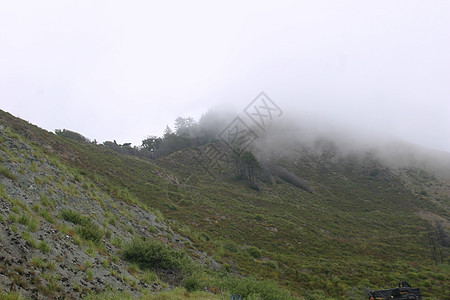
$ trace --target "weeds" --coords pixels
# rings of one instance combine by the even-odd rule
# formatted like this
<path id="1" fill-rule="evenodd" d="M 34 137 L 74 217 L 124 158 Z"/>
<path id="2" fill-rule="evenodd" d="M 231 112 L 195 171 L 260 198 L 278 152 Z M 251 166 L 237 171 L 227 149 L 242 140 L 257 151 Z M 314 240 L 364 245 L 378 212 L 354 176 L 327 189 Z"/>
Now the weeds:
<path id="1" fill-rule="evenodd" d="M 86 216 L 81 214 L 81 213 L 71 210 L 66 209 L 61 212 L 60 217 L 65 220 L 78 225 L 84 225 L 90 223 L 90 219 Z"/>
<path id="2" fill-rule="evenodd" d="M 10 171 L 10 170 L 5 167 L 1 165 L 0 166 L 0 174 L 2 174 L 8 178 L 14 181 L 17 181 L 17 176 Z"/>
<path id="3" fill-rule="evenodd" d="M 124 246 L 123 254 L 123 258 L 128 261 L 138 264 L 141 268 L 157 270 L 172 270 L 178 272 L 189 273 L 193 267 L 193 263 L 187 255 L 183 252 L 174 250 L 158 241 L 154 240 L 146 240 L 135 238 L 132 241 Z"/>
<path id="4" fill-rule="evenodd" d="M 81 237 L 86 240 L 91 241 L 95 243 L 99 243 L 101 241 L 105 234 L 103 230 L 96 225 L 90 222 L 89 222 L 82 225 L 76 226 L 76 230 Z"/>

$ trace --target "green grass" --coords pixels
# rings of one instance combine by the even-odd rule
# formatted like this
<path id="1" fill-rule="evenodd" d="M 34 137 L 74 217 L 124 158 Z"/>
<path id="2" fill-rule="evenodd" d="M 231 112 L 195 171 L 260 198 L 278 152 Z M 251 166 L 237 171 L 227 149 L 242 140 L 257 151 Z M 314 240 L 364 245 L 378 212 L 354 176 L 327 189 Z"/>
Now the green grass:
<path id="1" fill-rule="evenodd" d="M 0 299 L 5 300 L 23 300 L 27 299 L 18 292 L 8 292 L 0 291 Z"/>
<path id="2" fill-rule="evenodd" d="M 132 241 L 124 245 L 122 254 L 124 259 L 130 262 L 138 264 L 141 268 L 159 271 L 162 270 L 169 270 L 186 274 L 192 272 L 194 265 L 193 263 L 186 253 L 172 249 L 168 246 L 156 240 L 151 240 L 135 238 Z"/>
<path id="3" fill-rule="evenodd" d="M 40 209 L 39 211 L 39 215 L 44 218 L 47 222 L 54 224 L 56 224 L 56 221 L 52 213 L 47 209 Z"/>
<path id="4" fill-rule="evenodd" d="M 28 231 L 22 233 L 22 238 L 28 242 L 32 248 L 38 249 L 45 253 L 49 253 L 51 250 L 51 246 L 44 240 L 38 240 L 34 239 Z"/>
<path id="5" fill-rule="evenodd" d="M 6 192 L 5 188 L 3 184 L 1 184 L 0 187 L 0 196 L 4 198 L 5 199 L 9 199 L 9 198 Z"/>
<path id="6" fill-rule="evenodd" d="M 90 221 L 89 217 L 82 214 L 78 212 L 68 209 L 61 211 L 60 217 L 65 220 L 78 225 L 85 225 L 90 223 Z"/>
<path id="7" fill-rule="evenodd" d="M 27 226 L 30 231 L 37 231 L 39 227 L 39 221 L 35 218 L 33 216 L 26 214 L 22 214 L 20 218 L 19 216 L 18 222 L 22 224 Z"/>
<path id="8" fill-rule="evenodd" d="M 175 289 L 161 292 L 155 294 L 148 291 L 144 291 L 144 295 L 141 297 L 137 297 L 132 294 L 128 292 L 121 292 L 111 291 L 98 294 L 91 294 L 84 298 L 88 300 L 101 300 L 105 299 L 118 300 L 132 300 L 136 299 L 147 300 L 183 300 L 187 299 L 210 300 L 214 300 L 219 299 L 221 300 L 230 299 L 230 295 L 227 294 L 223 295 L 217 295 L 210 293 L 202 291 L 193 292 L 189 292 L 185 289 L 180 287 Z"/>
<path id="9" fill-rule="evenodd" d="M 46 207 L 49 208 L 53 208 L 54 204 L 54 201 L 50 200 L 49 196 L 46 194 L 41 194 L 40 196 L 41 204 Z"/>
<path id="10" fill-rule="evenodd" d="M 91 241 L 97 244 L 100 243 L 103 238 L 105 234 L 105 232 L 98 226 L 90 222 L 83 224 L 76 227 L 76 230 L 80 236 L 84 239 L 88 241 Z"/>
<path id="11" fill-rule="evenodd" d="M 5 167 L 1 165 L 0 166 L 0 174 L 2 174 L 8 178 L 14 181 L 18 180 L 17 179 L 17 175 L 13 174 L 10 170 Z"/>
<path id="12" fill-rule="evenodd" d="M 47 260 L 40 257 L 33 257 L 31 261 L 31 264 L 36 267 L 44 269 L 55 270 L 56 268 L 56 264 L 52 261 L 47 261 Z"/>
<path id="13" fill-rule="evenodd" d="M 49 253 L 50 252 L 52 248 L 51 247 L 45 240 L 40 240 L 37 246 L 38 250 L 39 248 L 42 252 L 46 253 Z"/>

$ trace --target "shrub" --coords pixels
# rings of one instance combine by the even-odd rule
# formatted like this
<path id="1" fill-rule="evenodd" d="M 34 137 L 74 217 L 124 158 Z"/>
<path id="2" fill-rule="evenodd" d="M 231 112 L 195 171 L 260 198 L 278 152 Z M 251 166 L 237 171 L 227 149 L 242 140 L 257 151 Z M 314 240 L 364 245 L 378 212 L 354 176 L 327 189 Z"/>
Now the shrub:
<path id="1" fill-rule="evenodd" d="M 51 208 L 53 207 L 53 205 L 51 201 L 47 195 L 43 194 L 41 195 L 40 196 L 41 204 L 46 207 Z"/>
<path id="2" fill-rule="evenodd" d="M 47 253 L 51 251 L 51 247 L 46 241 L 42 240 L 41 240 L 37 246 L 37 248 L 44 252 L 45 253 Z"/>
<path id="3" fill-rule="evenodd" d="M 90 219 L 86 216 L 85 216 L 78 212 L 71 210 L 63 210 L 61 213 L 61 218 L 67 221 L 74 223 L 74 224 L 83 225 L 90 223 Z"/>
<path id="4" fill-rule="evenodd" d="M 199 291 L 204 290 L 204 289 L 206 286 L 206 281 L 199 275 L 201 274 L 192 274 L 184 279 L 182 283 L 182 286 L 189 292 Z"/>
<path id="5" fill-rule="evenodd" d="M 261 256 L 261 252 L 257 247 L 253 246 L 252 246 L 248 248 L 247 251 L 252 257 L 256 258 L 260 258 Z"/>
<path id="6" fill-rule="evenodd" d="M 83 239 L 91 241 L 95 243 L 96 243 L 100 242 L 104 235 L 104 231 L 96 225 L 90 222 L 87 223 L 82 225 L 76 226 L 76 230 L 80 235 Z"/>
<path id="7" fill-rule="evenodd" d="M 38 244 L 36 240 L 32 237 L 30 233 L 26 231 L 22 233 L 22 238 L 28 242 L 33 248 L 37 248 L 38 246 Z"/>
<path id="8" fill-rule="evenodd" d="M 15 292 L 5 292 L 1 291 L 0 294 L 0 299 L 7 300 L 24 300 L 27 299 L 20 294 L 21 293 Z"/>
<path id="9" fill-rule="evenodd" d="M 170 248 L 169 246 L 165 245 L 158 241 L 154 240 L 145 240 L 136 238 L 124 246 L 123 254 L 123 258 L 128 261 L 138 264 L 141 268 L 161 270 L 168 270 L 189 273 L 193 267 L 193 263 L 185 253 Z"/>
<path id="10" fill-rule="evenodd" d="M 280 289 L 275 281 L 267 280 L 259 281 L 251 277 L 247 278 L 240 278 L 229 276 L 222 280 L 221 284 L 223 289 L 227 290 L 231 293 L 240 295 L 245 299 L 249 298 L 252 299 L 278 300 L 279 299 L 294 299 L 287 290 Z"/>
<path id="11" fill-rule="evenodd" d="M 4 199 L 8 199 L 9 198 L 6 192 L 4 185 L 2 185 L 4 184 L 0 185 L 0 196 L 4 198 Z"/>
<path id="12" fill-rule="evenodd" d="M 39 221 L 34 218 L 34 217 L 24 214 L 22 214 L 20 218 L 19 217 L 18 222 L 24 225 L 28 226 L 28 227 L 30 231 L 35 231 L 38 229 L 39 225 Z"/>
<path id="13" fill-rule="evenodd" d="M 225 263 L 223 264 L 221 269 L 225 272 L 227 273 L 231 272 L 231 265 L 227 264 L 229 263 Z"/>
<path id="14" fill-rule="evenodd" d="M 141 280 L 146 283 L 149 284 L 153 282 L 158 282 L 158 276 L 153 272 L 146 270 L 141 277 Z"/>
<path id="15" fill-rule="evenodd" d="M 0 174 L 2 174 L 8 178 L 14 181 L 18 180 L 17 179 L 17 176 L 10 171 L 10 170 L 5 167 L 0 165 Z"/>
<path id="16" fill-rule="evenodd" d="M 232 242 L 228 242 L 224 244 L 223 248 L 233 253 L 237 253 L 238 251 L 238 249 L 236 245 Z"/>
<path id="17" fill-rule="evenodd" d="M 39 211 L 39 215 L 43 217 L 46 221 L 50 223 L 55 224 L 55 220 L 53 216 L 50 211 L 46 209 L 43 209 Z"/>
<path id="18" fill-rule="evenodd" d="M 268 261 L 267 261 L 266 265 L 271 268 L 275 270 L 278 269 L 278 263 L 279 262 L 270 260 Z"/>

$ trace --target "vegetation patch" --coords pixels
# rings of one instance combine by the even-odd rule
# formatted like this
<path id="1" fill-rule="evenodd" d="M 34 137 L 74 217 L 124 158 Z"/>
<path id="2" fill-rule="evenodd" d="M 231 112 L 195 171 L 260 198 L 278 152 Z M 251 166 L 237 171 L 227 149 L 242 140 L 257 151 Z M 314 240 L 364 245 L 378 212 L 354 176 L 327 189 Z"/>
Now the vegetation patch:
<path id="1" fill-rule="evenodd" d="M 17 179 L 17 176 L 10 171 L 10 170 L 5 167 L 0 165 L 0 174 L 2 174 L 8 178 L 14 181 L 18 180 Z"/>
<path id="2" fill-rule="evenodd" d="M 90 222 L 87 223 L 82 225 L 76 226 L 76 230 L 81 237 L 86 240 L 91 241 L 95 243 L 99 243 L 104 236 L 105 234 L 103 230 L 98 226 Z"/>
<path id="3" fill-rule="evenodd" d="M 61 218 L 72 223 L 79 225 L 84 225 L 90 223 L 90 219 L 86 216 L 81 214 L 81 213 L 71 210 L 63 210 L 61 213 Z"/>
<path id="4" fill-rule="evenodd" d="M 229 276 L 221 281 L 221 285 L 224 290 L 230 291 L 230 293 L 235 294 L 241 295 L 245 299 L 263 299 L 267 300 L 292 299 L 296 299 L 287 291 L 279 288 L 276 282 L 271 280 L 266 280 L 260 281 L 250 277 L 248 278 L 240 278 Z"/>
<path id="5" fill-rule="evenodd" d="M 137 264 L 144 269 L 150 269 L 160 271 L 169 271 L 180 272 L 184 274 L 190 273 L 193 269 L 194 265 L 193 261 L 189 258 L 185 252 L 175 250 L 164 244 L 156 240 L 152 240 L 135 238 L 129 243 L 124 245 L 123 254 L 123 258 L 128 261 Z"/>

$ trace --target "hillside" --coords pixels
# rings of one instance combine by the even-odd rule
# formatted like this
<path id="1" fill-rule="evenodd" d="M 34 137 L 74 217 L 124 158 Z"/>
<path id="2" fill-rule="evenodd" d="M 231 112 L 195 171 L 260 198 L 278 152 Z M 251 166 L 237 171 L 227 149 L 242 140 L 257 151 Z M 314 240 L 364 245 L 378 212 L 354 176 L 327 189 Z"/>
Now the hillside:
<path id="1" fill-rule="evenodd" d="M 299 150 L 291 155 L 272 154 L 269 158 L 255 149 L 254 154 L 262 164 L 267 163 L 272 171 L 259 175 L 256 190 L 243 180 L 237 180 L 232 165 L 226 162 L 215 163 L 206 170 L 198 155 L 207 151 L 207 147 L 223 148 L 217 143 L 188 148 L 154 160 L 120 154 L 100 145 L 61 137 L 0 111 L 1 197 L 0 241 L 1 246 L 0 285 L 5 293 L 17 292 L 31 298 L 66 296 L 75 299 L 91 293 L 131 293 L 132 297 L 155 297 L 178 286 L 186 288 L 185 295 L 196 290 L 207 291 L 194 297 L 228 297 L 230 293 L 258 295 L 266 299 L 285 299 L 290 291 L 293 296 L 306 299 L 364 299 L 364 288 L 392 288 L 400 281 L 407 280 L 422 290 L 427 299 L 445 299 L 450 296 L 449 249 L 448 239 L 450 195 L 450 180 L 416 166 L 391 167 L 370 153 L 351 153 L 343 155 L 332 149 L 321 153 Z M 127 257 L 127 251 L 139 247 L 136 237 L 149 243 L 155 239 L 162 250 L 177 258 L 167 267 L 153 263 L 151 268 L 140 260 Z M 273 170 L 285 170 L 286 177 Z"/>

